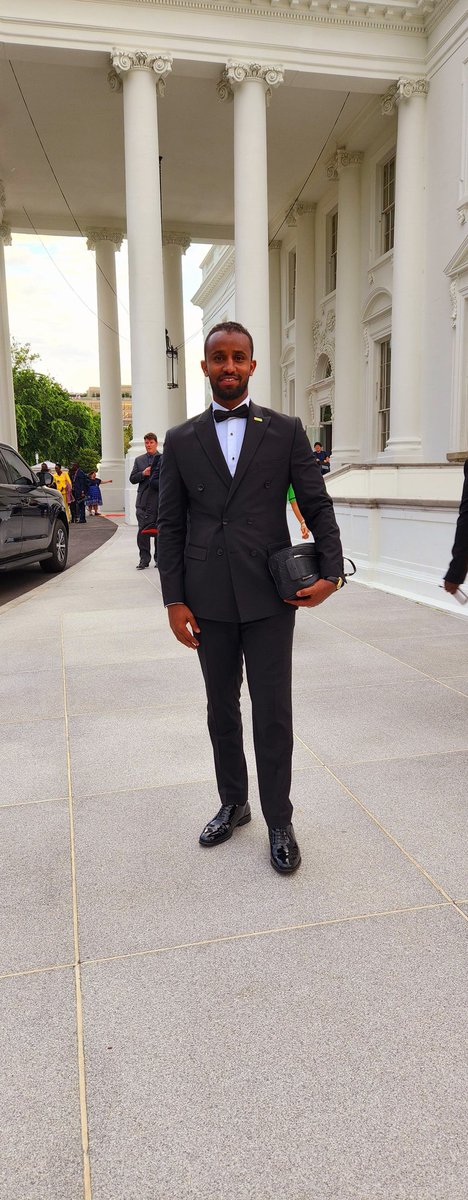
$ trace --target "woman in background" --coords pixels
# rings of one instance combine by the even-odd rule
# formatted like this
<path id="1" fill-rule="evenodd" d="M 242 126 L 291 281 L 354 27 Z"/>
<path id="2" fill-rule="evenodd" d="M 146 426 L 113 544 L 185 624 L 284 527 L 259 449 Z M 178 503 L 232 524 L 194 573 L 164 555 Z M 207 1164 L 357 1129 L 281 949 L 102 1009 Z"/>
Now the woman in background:
<path id="1" fill-rule="evenodd" d="M 73 496 L 71 480 L 67 470 L 63 468 L 58 462 L 55 466 L 55 471 L 53 477 L 55 485 L 64 499 L 68 521 L 71 521 L 71 514 L 69 506 Z"/>

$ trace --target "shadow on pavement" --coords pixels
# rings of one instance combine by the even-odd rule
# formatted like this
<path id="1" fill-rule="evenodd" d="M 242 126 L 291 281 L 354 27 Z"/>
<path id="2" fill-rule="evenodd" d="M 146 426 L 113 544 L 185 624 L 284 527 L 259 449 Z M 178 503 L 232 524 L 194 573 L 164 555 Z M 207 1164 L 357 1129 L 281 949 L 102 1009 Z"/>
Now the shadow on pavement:
<path id="1" fill-rule="evenodd" d="M 117 524 L 107 518 L 100 516 L 88 518 L 85 524 L 74 524 L 70 526 L 69 551 L 67 569 L 86 557 L 112 537 L 117 528 Z M 54 578 L 53 574 L 43 572 L 39 563 L 21 566 L 5 571 L 0 571 L 0 606 L 19 597 L 29 591 Z"/>

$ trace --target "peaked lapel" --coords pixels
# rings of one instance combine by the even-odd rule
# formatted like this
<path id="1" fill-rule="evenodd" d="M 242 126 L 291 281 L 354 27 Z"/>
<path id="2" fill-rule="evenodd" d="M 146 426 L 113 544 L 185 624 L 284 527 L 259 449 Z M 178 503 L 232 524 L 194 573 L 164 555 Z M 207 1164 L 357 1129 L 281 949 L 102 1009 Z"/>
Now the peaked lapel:
<path id="1" fill-rule="evenodd" d="M 251 401 L 249 407 L 249 414 L 243 442 L 235 474 L 231 480 L 231 484 L 228 501 L 231 499 L 258 449 L 263 439 L 271 419 L 270 414 Z"/>
<path id="2" fill-rule="evenodd" d="M 214 423 L 211 406 L 194 421 L 194 430 L 199 441 L 205 453 L 225 484 L 229 489 L 232 483 L 232 478 L 220 446 L 214 426 Z"/>

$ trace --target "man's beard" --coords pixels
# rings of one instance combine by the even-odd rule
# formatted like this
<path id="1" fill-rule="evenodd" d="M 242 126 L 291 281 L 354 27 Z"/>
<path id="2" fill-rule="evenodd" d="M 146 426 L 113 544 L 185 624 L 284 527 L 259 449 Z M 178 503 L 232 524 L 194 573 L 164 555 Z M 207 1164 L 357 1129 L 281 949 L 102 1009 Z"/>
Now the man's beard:
<path id="1" fill-rule="evenodd" d="M 238 386 L 224 390 L 222 383 L 215 386 L 212 385 L 212 391 L 214 399 L 218 402 L 238 400 L 246 394 L 246 386 L 245 382 L 239 382 Z"/>

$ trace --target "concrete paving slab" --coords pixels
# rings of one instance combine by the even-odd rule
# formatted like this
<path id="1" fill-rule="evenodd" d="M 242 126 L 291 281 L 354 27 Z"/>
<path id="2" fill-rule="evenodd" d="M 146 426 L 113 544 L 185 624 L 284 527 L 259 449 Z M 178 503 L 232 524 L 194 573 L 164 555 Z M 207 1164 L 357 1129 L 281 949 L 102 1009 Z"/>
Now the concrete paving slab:
<path id="1" fill-rule="evenodd" d="M 77 1200 L 83 1193 L 79 1100 L 77 1080 L 74 982 L 72 971 L 68 970 L 0 980 L 0 1054 L 2 1065 L 2 1152 L 0 1158 L 0 1194 L 7 1200 Z"/>
<path id="2" fill-rule="evenodd" d="M 69 627 L 64 637 L 64 657 L 66 667 L 75 666 L 88 666 L 96 669 L 103 664 L 132 662 L 150 660 L 175 659 L 183 655 L 187 656 L 187 650 L 174 637 L 165 622 L 157 630 L 151 623 L 147 625 L 143 614 L 146 610 L 138 610 L 136 627 L 127 626 L 126 630 L 114 624 L 110 614 L 108 628 L 88 631 L 74 630 Z"/>
<path id="3" fill-rule="evenodd" d="M 77 802 L 75 812 L 76 847 L 79 881 L 79 908 L 82 957 L 97 957 L 261 929 L 440 901 L 440 895 L 367 818 L 323 768 L 312 768 L 294 773 L 292 793 L 295 826 L 304 862 L 293 880 L 282 879 L 270 866 L 268 837 L 255 787 L 251 789 L 252 822 L 219 847 L 207 849 L 198 845 L 199 832 L 220 805 L 214 783 L 155 789 L 132 794 L 100 796 Z"/>
<path id="4" fill-rule="evenodd" d="M 468 924 L 451 910 L 440 909 L 211 945 L 83 967 L 90 1145 L 95 1200 L 116 1200 L 116 1184 L 128 1200 L 323 1200 L 465 1200 L 468 1168 L 466 1066 L 460 1049 L 467 1041 L 466 970 Z"/>
<path id="5" fill-rule="evenodd" d="M 196 780 L 213 778 L 214 771 L 211 744 L 207 731 L 205 706 L 194 712 L 189 705 L 185 709 L 168 710 L 150 709 L 134 714 L 126 709 L 121 713 L 93 713 L 92 719 L 78 716 L 70 717 L 70 740 L 73 788 L 76 796 L 93 795 L 98 791 L 110 791 L 131 789 L 176 784 L 190 785 Z M 255 770 L 253 746 L 248 711 L 246 706 L 244 723 L 246 759 L 251 773 Z M 311 755 L 298 744 L 294 751 L 294 764 L 297 768 L 309 764 Z"/>
<path id="6" fill-rule="evenodd" d="M 14 671 L 4 674 L 0 672 L 0 723 L 21 723 L 42 720 L 44 710 L 50 703 L 52 695 L 61 698 L 63 686 L 63 671 L 57 667 L 35 671 Z"/>
<path id="7" fill-rule="evenodd" d="M 30 626 L 24 629 L 22 635 L 9 633 L 0 648 L 0 674 L 9 678 L 16 674 L 31 674 L 42 670 L 46 667 L 53 669 L 60 669 L 62 664 L 62 652 L 61 639 L 58 632 L 45 638 L 41 637 L 37 627 Z"/>
<path id="8" fill-rule="evenodd" d="M 154 658 L 140 659 L 131 662 L 101 663 L 93 670 L 93 687 L 97 687 L 99 695 L 99 712 L 104 713 L 125 708 L 132 712 L 154 708 L 172 709 L 192 705 L 201 710 L 206 706 L 204 683 L 197 656 L 186 651 L 181 656 L 177 647 L 176 657 L 163 659 L 160 664 Z M 77 666 L 68 668 L 66 673 L 68 710 L 70 714 L 90 713 L 90 668 Z"/>
<path id="9" fill-rule="evenodd" d="M 58 717 L 52 720 L 38 720 L 28 723 L 0 725 L 0 804 L 12 804 L 61 798 L 68 795 L 68 782 L 64 720 Z M 63 706 L 61 693 L 56 697 L 52 696 L 45 703 L 49 710 L 60 712 Z"/>
<path id="10" fill-rule="evenodd" d="M 380 650 L 362 643 L 347 633 L 315 620 L 307 631 L 301 630 L 299 636 L 295 638 L 295 646 L 293 656 L 293 680 L 294 694 L 304 690 L 328 692 L 329 688 L 366 688 L 370 682 L 394 688 L 399 682 L 413 682 L 420 677 L 416 669 L 386 655 Z"/>
<path id="11" fill-rule="evenodd" d="M 373 684 L 355 693 L 353 686 L 327 690 L 320 703 L 314 705 L 305 692 L 298 695 L 295 702 L 295 732 L 319 758 L 335 769 L 347 762 L 382 760 L 425 753 L 438 753 L 468 749 L 468 699 L 427 680 L 412 683 L 403 682 L 393 689 Z"/>
<path id="12" fill-rule="evenodd" d="M 374 645 L 403 662 L 434 677 L 448 678 L 468 668 L 468 633 L 463 631 L 441 636 L 423 636 L 417 631 L 413 630 L 413 635 L 406 637 L 395 636 L 391 638 L 377 635 L 372 640 Z"/>
<path id="13" fill-rule="evenodd" d="M 0 839 L 2 847 L 0 881 L 0 973 L 24 970 L 35 967 L 62 964 L 73 960 L 72 902 L 68 807 L 65 801 L 61 803 L 43 803 L 0 808 Z"/>
<path id="14" fill-rule="evenodd" d="M 345 766 L 340 769 L 340 777 L 351 790 L 378 818 L 384 825 L 444 887 L 452 898 L 463 897 L 468 894 L 468 808 L 467 804 L 468 752 L 456 754 L 432 755 L 401 759 L 383 763 L 368 763 L 364 766 Z"/>

